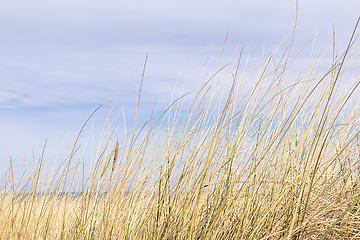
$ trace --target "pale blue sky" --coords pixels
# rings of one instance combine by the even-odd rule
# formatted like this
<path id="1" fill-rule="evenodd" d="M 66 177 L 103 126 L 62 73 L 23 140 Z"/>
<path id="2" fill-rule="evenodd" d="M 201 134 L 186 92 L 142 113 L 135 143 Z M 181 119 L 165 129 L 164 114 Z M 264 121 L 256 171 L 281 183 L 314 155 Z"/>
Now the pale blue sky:
<path id="1" fill-rule="evenodd" d="M 229 30 L 229 36 L 224 58 L 229 57 L 239 43 L 245 54 L 254 57 L 264 50 L 267 55 L 285 36 L 294 27 L 296 1 L 282 0 L 264 0 L 244 1 L 240 0 L 206 1 L 160 1 L 66 0 L 42 1 L 38 0 L 22 1 L 0 1 L 0 144 L 1 167 L 6 166 L 9 156 L 18 159 L 34 151 L 39 153 L 46 138 L 48 138 L 50 151 L 56 146 L 64 133 L 72 130 L 77 131 L 94 109 L 101 104 L 105 106 L 94 119 L 95 126 L 103 118 L 106 107 L 111 101 L 119 105 L 124 104 L 130 118 L 136 103 L 136 92 L 141 76 L 145 55 L 149 54 L 143 92 L 143 110 L 151 105 L 156 97 L 160 108 L 169 104 L 176 81 L 179 86 L 190 81 L 206 60 L 210 59 L 203 73 L 215 71 L 227 31 Z M 331 45 L 333 23 L 336 30 L 338 47 L 343 50 L 359 14 L 360 4 L 357 0 L 330 1 L 299 0 L 299 23 L 294 47 L 300 49 L 318 33 L 316 48 L 318 52 L 324 51 Z"/>

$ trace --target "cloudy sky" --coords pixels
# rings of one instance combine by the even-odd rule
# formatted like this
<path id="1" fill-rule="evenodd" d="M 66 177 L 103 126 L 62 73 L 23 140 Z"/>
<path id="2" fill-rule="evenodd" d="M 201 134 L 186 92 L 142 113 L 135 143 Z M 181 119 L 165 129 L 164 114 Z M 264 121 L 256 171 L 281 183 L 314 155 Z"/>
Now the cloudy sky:
<path id="1" fill-rule="evenodd" d="M 148 59 L 143 90 L 144 95 L 142 106 L 152 105 L 156 97 L 160 107 L 170 103 L 175 86 L 182 86 L 191 80 L 208 59 L 203 71 L 213 73 L 218 62 L 227 32 L 229 36 L 224 54 L 224 59 L 232 54 L 238 44 L 248 56 L 256 58 L 262 51 L 266 54 L 276 47 L 295 25 L 296 0 L 256 0 L 252 1 L 234 0 L 213 1 L 197 0 L 168 1 L 154 0 L 149 1 L 95 0 L 61 0 L 46 1 L 42 0 L 14 1 L 0 0 L 0 167 L 5 167 L 10 156 L 14 159 L 20 159 L 33 151 L 39 153 L 47 138 L 49 146 L 56 146 L 63 135 L 71 131 L 77 131 L 95 108 L 102 104 L 103 108 L 94 119 L 102 119 L 110 101 L 117 105 L 124 105 L 130 119 L 136 102 L 136 93 L 141 77 L 145 57 L 148 53 Z M 317 35 L 316 48 L 319 52 L 324 51 L 331 45 L 333 24 L 336 30 L 336 41 L 340 49 L 344 48 L 359 15 L 360 2 L 355 0 L 336 1 L 332 0 L 299 0 L 298 25 L 294 46 L 300 49 Z"/>

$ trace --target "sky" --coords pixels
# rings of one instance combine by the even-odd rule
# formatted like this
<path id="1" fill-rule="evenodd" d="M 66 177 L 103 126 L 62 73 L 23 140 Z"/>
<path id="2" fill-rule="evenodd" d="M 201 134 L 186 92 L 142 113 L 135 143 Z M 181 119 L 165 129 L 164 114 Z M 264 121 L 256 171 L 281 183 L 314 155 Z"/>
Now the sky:
<path id="1" fill-rule="evenodd" d="M 146 113 L 156 100 L 159 108 L 165 108 L 179 94 L 178 90 L 189 83 L 207 60 L 207 63 L 201 73 L 212 73 L 216 71 L 226 36 L 228 32 L 223 58 L 227 60 L 238 46 L 249 56 L 255 58 L 263 53 L 269 54 L 293 28 L 295 23 L 296 0 L 256 0 L 252 1 L 234 0 L 212 1 L 195 0 L 170 1 L 154 0 L 150 1 L 94 0 L 56 0 L 50 1 L 38 0 L 20 1 L 0 0 L 0 168 L 5 168 L 8 164 L 10 157 L 14 160 L 41 153 L 45 140 L 51 153 L 59 146 L 59 141 L 69 134 L 71 141 L 89 116 L 98 106 L 104 105 L 91 121 L 94 128 L 99 128 L 110 103 L 116 106 L 122 106 L 129 119 L 133 119 L 137 95 L 144 65 L 145 57 L 148 56 L 142 95 L 140 112 Z M 336 1 L 332 0 L 298 0 L 298 23 L 294 45 L 294 49 L 300 49 L 316 36 L 316 51 L 323 52 L 332 45 L 333 25 L 336 31 L 336 41 L 339 49 L 344 49 L 359 16 L 360 2 L 355 0 Z M 203 78 L 199 76 L 194 82 L 201 82 Z"/>

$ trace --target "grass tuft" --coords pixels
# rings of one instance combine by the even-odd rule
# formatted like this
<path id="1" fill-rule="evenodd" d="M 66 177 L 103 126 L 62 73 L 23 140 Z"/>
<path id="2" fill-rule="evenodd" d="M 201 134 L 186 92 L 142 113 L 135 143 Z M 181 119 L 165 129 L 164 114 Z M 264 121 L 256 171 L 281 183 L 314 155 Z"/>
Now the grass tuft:
<path id="1" fill-rule="evenodd" d="M 158 117 L 155 110 L 148 121 L 141 123 L 140 118 L 140 95 L 145 72 L 146 60 L 139 93 L 134 127 L 126 124 L 123 136 L 115 125 L 109 124 L 107 134 L 102 135 L 96 154 L 92 155 L 93 165 L 87 168 L 79 152 L 81 138 L 86 122 L 82 128 L 69 155 L 52 174 L 48 174 L 45 155 L 22 174 L 14 171 L 14 160 L 10 159 L 9 168 L 1 184 L 2 192 L 0 199 L 0 239 L 358 239 L 360 235 L 360 119 L 357 97 L 360 80 L 355 72 L 357 61 L 355 30 L 344 53 L 339 56 L 331 52 L 331 63 L 320 68 L 321 59 L 316 59 L 304 73 L 295 78 L 291 71 L 296 59 L 290 59 L 293 39 L 280 57 L 275 53 L 267 58 L 258 69 L 244 67 L 242 74 L 240 62 L 242 50 L 239 59 L 233 70 L 231 60 L 204 81 L 197 91 L 185 94 L 177 99 Z"/>

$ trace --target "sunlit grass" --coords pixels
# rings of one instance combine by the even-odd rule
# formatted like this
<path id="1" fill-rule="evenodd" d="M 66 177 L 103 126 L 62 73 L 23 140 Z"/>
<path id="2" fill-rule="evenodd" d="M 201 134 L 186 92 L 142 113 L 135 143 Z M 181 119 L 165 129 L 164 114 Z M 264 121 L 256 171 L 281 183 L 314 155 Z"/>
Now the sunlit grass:
<path id="1" fill-rule="evenodd" d="M 360 239 L 360 163 L 359 106 L 350 104 L 352 97 L 356 96 L 359 80 L 357 76 L 348 80 L 350 87 L 344 89 L 342 81 L 348 63 L 356 58 L 353 36 L 343 55 L 334 57 L 326 72 L 316 72 L 317 60 L 311 65 L 306 73 L 293 80 L 286 79 L 286 72 L 293 67 L 286 51 L 279 60 L 273 55 L 266 59 L 258 71 L 249 78 L 235 67 L 233 75 L 228 75 L 230 62 L 208 77 L 196 93 L 184 95 L 174 102 L 161 116 L 152 117 L 145 124 L 137 120 L 132 128 L 126 128 L 122 139 L 115 128 L 109 130 L 108 139 L 97 155 L 90 171 L 83 171 L 83 163 L 77 156 L 82 129 L 69 156 L 61 163 L 53 174 L 47 176 L 44 169 L 45 161 L 42 157 L 34 167 L 18 179 L 14 176 L 14 169 L 10 166 L 1 186 L 3 190 L 0 201 L 0 239 L 322 239 Z M 140 114 L 139 107 L 141 96 L 140 89 L 136 116 Z M 82 179 L 80 186 L 76 186 L 75 179 Z M 75 187 L 80 194 L 69 194 Z M 336 90 L 344 90 L 339 97 Z"/>

